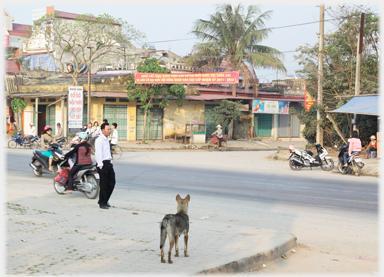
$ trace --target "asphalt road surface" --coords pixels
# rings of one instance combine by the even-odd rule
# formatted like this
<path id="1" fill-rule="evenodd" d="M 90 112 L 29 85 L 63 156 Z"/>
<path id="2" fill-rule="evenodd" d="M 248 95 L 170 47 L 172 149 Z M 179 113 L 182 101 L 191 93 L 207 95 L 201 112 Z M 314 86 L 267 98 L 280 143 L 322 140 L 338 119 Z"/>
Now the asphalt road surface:
<path id="1" fill-rule="evenodd" d="M 335 210 L 355 211 L 374 214 L 378 214 L 378 178 L 367 176 L 348 176 L 338 173 L 336 168 L 331 172 L 326 172 L 319 168 L 311 170 L 305 169 L 294 173 L 289 167 L 288 162 L 276 161 L 265 158 L 273 152 L 262 151 L 254 152 L 214 152 L 192 151 L 171 151 L 169 152 L 124 152 L 122 158 L 114 163 L 117 180 L 117 186 L 121 189 L 134 189 L 164 192 L 176 192 L 182 194 L 199 194 L 207 196 L 222 197 L 239 201 L 250 201 L 260 203 L 279 203 L 296 205 L 304 207 L 320 207 Z M 6 149 L 6 166 L 8 174 L 21 175 L 29 175 L 36 181 L 44 182 L 44 180 L 52 178 L 52 175 L 45 175 L 41 178 L 34 177 L 31 169 L 28 165 L 33 151 L 26 149 L 20 149 L 12 150 Z"/>

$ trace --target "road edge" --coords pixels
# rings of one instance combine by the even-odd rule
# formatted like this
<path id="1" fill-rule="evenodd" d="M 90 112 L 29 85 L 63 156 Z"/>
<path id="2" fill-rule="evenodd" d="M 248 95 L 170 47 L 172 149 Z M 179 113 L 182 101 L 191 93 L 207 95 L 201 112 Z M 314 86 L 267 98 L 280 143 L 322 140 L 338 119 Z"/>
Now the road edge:
<path id="1" fill-rule="evenodd" d="M 297 247 L 297 237 L 292 234 L 290 239 L 284 243 L 268 251 L 262 252 L 252 256 L 235 261 L 222 265 L 209 269 L 204 270 L 195 274 L 200 275 L 217 274 L 238 273 L 248 271 L 257 267 L 261 267 L 264 264 L 269 261 L 275 260 L 281 257 L 281 255 L 294 248 Z"/>

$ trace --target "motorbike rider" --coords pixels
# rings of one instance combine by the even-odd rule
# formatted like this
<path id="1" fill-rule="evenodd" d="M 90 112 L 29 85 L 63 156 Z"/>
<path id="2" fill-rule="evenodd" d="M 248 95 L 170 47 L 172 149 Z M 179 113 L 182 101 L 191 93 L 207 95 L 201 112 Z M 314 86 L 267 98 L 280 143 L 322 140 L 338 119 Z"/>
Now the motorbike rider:
<path id="1" fill-rule="evenodd" d="M 61 128 L 61 124 L 59 123 L 57 123 L 57 135 L 55 137 L 57 140 L 63 138 L 64 136 L 63 132 L 63 128 Z"/>
<path id="2" fill-rule="evenodd" d="M 358 136 L 358 133 L 355 129 L 352 134 L 352 138 L 349 141 L 349 148 L 348 152 L 345 153 L 343 157 L 344 159 L 344 167 L 348 167 L 348 157 L 356 154 L 360 154 L 361 150 L 361 141 Z"/>
<path id="3" fill-rule="evenodd" d="M 47 150 L 47 149 L 51 143 L 56 143 L 56 142 L 55 138 L 51 135 L 52 131 L 52 130 L 51 126 L 46 126 L 45 125 L 43 134 L 41 137 L 41 153 L 45 156 L 49 158 L 49 171 L 53 171 L 51 169 L 53 158 L 51 151 Z"/>
<path id="4" fill-rule="evenodd" d="M 66 158 L 68 158 L 72 156 L 72 155 L 76 153 L 75 163 L 71 169 L 68 174 L 68 187 L 65 193 L 71 194 L 73 191 L 73 178 L 76 173 L 80 170 L 82 166 L 86 165 L 90 165 L 93 163 L 91 157 L 91 147 L 88 143 L 88 134 L 85 132 L 80 132 L 79 137 L 80 143 L 75 146 L 74 149 L 69 152 L 63 156 L 61 157 Z"/>
<path id="5" fill-rule="evenodd" d="M 31 144 L 32 146 L 31 139 L 36 136 L 36 128 L 33 123 L 29 123 L 31 131 L 30 129 L 30 133 L 26 138 L 28 141 L 30 146 Z"/>

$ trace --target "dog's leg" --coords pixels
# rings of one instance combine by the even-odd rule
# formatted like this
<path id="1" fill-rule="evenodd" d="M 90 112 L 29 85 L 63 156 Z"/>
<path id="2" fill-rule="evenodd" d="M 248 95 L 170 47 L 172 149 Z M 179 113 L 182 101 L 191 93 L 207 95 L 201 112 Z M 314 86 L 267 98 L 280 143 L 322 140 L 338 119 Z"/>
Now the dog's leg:
<path id="1" fill-rule="evenodd" d="M 168 253 L 168 263 L 170 263 L 170 264 L 174 262 L 171 260 L 171 252 L 174 245 L 174 240 L 171 241 L 170 239 L 170 245 Z"/>
<path id="2" fill-rule="evenodd" d="M 184 255 L 185 257 L 189 257 L 189 255 L 187 253 L 188 236 L 188 234 L 185 234 L 184 237 Z"/>
<path id="3" fill-rule="evenodd" d="M 175 250 L 176 254 L 175 252 L 175 257 L 179 257 L 179 253 L 178 242 L 178 236 L 175 236 Z"/>

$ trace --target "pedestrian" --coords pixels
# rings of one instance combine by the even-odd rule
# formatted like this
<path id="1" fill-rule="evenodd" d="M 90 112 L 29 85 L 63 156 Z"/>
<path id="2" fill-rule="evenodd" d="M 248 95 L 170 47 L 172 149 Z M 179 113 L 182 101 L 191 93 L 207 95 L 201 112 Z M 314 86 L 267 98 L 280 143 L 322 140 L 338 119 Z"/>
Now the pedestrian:
<path id="1" fill-rule="evenodd" d="M 218 125 L 216 126 L 217 130 L 212 134 L 210 134 L 214 136 L 216 135 L 219 141 L 219 149 L 221 152 L 221 145 L 223 138 L 223 134 L 221 125 Z"/>
<path id="2" fill-rule="evenodd" d="M 63 128 L 61 128 L 61 124 L 59 123 L 57 123 L 57 135 L 55 137 L 56 140 L 60 139 L 64 137 L 63 130 Z"/>
<path id="3" fill-rule="evenodd" d="M 28 141 L 30 146 L 31 144 L 32 146 L 31 139 L 36 136 L 36 128 L 33 123 L 29 123 L 30 127 L 30 131 L 28 136 L 26 138 Z"/>
<path id="4" fill-rule="evenodd" d="M 107 123 L 103 123 L 101 126 L 101 135 L 96 139 L 95 144 L 95 156 L 97 164 L 97 170 L 100 175 L 100 188 L 99 199 L 98 203 L 101 209 L 108 209 L 110 206 L 108 202 L 113 191 L 116 183 L 115 177 L 115 173 L 113 168 L 112 159 L 108 137 L 110 136 L 111 132 L 111 126 Z"/>
<path id="5" fill-rule="evenodd" d="M 352 137 L 349 142 L 349 148 L 348 152 L 344 153 L 344 157 L 343 155 L 344 161 L 344 167 L 348 167 L 348 157 L 356 154 L 360 154 L 361 150 L 361 141 L 358 136 L 358 133 L 355 129 L 352 133 Z"/>
<path id="6" fill-rule="evenodd" d="M 117 144 L 118 140 L 118 134 L 117 127 L 117 123 L 112 123 L 112 128 L 111 143 L 110 141 L 111 145 L 111 146 L 115 146 Z"/>
<path id="7" fill-rule="evenodd" d="M 368 146 L 367 146 L 365 159 L 368 159 L 368 157 L 371 151 L 377 151 L 377 143 L 376 138 L 373 134 L 370 138 L 371 140 Z"/>
<path id="8" fill-rule="evenodd" d="M 73 182 L 74 176 L 83 166 L 92 164 L 91 153 L 91 146 L 87 143 L 88 138 L 88 134 L 85 132 L 80 132 L 79 137 L 80 143 L 75 146 L 73 150 L 64 155 L 63 158 L 69 158 L 76 153 L 76 156 L 74 164 L 68 174 L 68 185 L 67 190 L 64 192 L 70 194 L 73 192 Z"/>
<path id="9" fill-rule="evenodd" d="M 97 121 L 94 121 L 93 127 L 94 131 L 92 135 L 93 136 L 99 136 L 101 133 L 101 131 Z"/>

